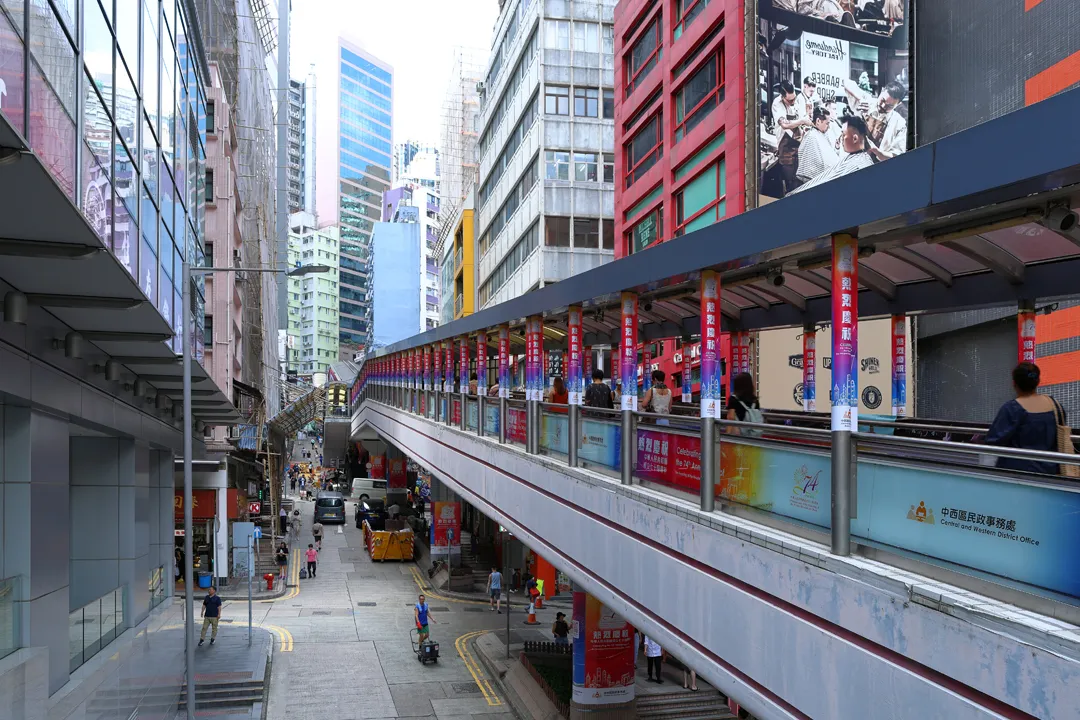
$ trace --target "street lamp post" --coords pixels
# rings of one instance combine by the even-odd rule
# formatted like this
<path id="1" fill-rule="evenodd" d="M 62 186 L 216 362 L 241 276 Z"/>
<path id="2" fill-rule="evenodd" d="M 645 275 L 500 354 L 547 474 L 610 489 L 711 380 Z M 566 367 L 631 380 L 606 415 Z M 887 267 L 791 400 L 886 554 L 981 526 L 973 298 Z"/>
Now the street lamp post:
<path id="1" fill-rule="evenodd" d="M 191 301 L 191 279 L 193 275 L 203 275 L 218 272 L 286 273 L 289 277 L 328 272 L 332 269 L 325 265 L 310 265 L 291 269 L 275 268 L 203 267 L 194 268 L 185 260 L 182 266 L 182 334 L 183 401 L 183 469 L 184 537 L 185 625 L 186 713 L 188 720 L 195 720 L 195 670 L 194 651 L 195 645 L 193 557 L 192 476 L 192 417 L 191 412 L 192 398 L 191 387 L 192 379 L 190 345 L 189 341 L 192 330 L 190 317 Z"/>

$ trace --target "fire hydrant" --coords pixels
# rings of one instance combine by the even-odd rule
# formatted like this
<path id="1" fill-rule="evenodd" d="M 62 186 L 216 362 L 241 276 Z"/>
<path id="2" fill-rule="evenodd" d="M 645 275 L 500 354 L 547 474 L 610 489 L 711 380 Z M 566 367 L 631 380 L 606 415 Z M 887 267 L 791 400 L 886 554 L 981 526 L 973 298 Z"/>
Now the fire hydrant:
<path id="1" fill-rule="evenodd" d="M 270 573 L 268 573 L 263 575 L 263 578 L 266 582 L 266 591 L 272 591 L 274 583 L 275 575 Z"/>

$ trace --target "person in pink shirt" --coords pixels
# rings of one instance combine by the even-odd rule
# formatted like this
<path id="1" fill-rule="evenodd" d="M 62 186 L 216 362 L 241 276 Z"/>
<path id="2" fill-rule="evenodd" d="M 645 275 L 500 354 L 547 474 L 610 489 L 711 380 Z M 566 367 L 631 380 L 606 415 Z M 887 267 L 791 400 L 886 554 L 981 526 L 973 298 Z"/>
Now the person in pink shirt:
<path id="1" fill-rule="evenodd" d="M 306 553 L 308 576 L 312 578 L 316 577 L 316 570 L 318 554 L 313 544 L 309 544 Z"/>

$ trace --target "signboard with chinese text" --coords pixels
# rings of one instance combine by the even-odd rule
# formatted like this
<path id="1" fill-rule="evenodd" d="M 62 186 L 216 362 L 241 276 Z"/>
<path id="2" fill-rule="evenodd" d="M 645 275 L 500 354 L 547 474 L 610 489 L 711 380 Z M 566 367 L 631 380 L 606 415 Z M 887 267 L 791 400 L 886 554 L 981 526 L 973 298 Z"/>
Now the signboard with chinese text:
<path id="1" fill-rule="evenodd" d="M 453 375 L 454 365 L 452 341 L 446 341 L 443 343 L 444 353 L 444 392 L 448 393 L 452 393 L 454 389 L 454 380 Z"/>
<path id="2" fill-rule="evenodd" d="M 858 354 L 858 276 L 857 272 L 858 252 L 857 240 L 850 235 L 838 234 L 833 239 L 832 288 L 832 402 L 831 431 L 853 431 L 857 428 L 859 407 L 858 374 L 857 360 Z"/>
<path id="3" fill-rule="evenodd" d="M 499 397 L 504 398 L 509 398 L 511 387 L 509 350 L 510 350 L 509 327 L 504 325 L 499 327 L 499 341 L 498 350 L 499 354 L 498 363 L 498 375 Z"/>
<path id="4" fill-rule="evenodd" d="M 210 489 L 193 489 L 192 494 L 192 517 L 199 520 L 215 518 L 216 514 L 216 490 Z M 174 517 L 178 519 L 183 518 L 184 513 L 183 502 L 183 491 L 177 491 L 174 495 Z"/>
<path id="5" fill-rule="evenodd" d="M 1018 332 L 1018 363 L 1035 363 L 1036 359 L 1036 318 L 1034 312 L 1021 312 L 1017 314 Z"/>
<path id="6" fill-rule="evenodd" d="M 803 355 L 802 359 L 803 381 L 803 409 L 808 412 L 816 412 L 816 332 L 805 332 L 803 336 Z"/>
<path id="7" fill-rule="evenodd" d="M 689 348 L 685 342 L 682 349 L 682 368 L 681 372 L 682 380 L 682 402 L 689 405 L 692 401 L 692 360 Z"/>
<path id="8" fill-rule="evenodd" d="M 568 312 L 568 355 L 566 384 L 568 392 L 568 405 L 581 405 L 584 388 L 582 334 L 582 321 L 581 308 L 577 306 L 571 306 Z"/>
<path id="9" fill-rule="evenodd" d="M 543 340 L 542 319 L 538 316 L 530 316 L 526 322 L 526 400 L 543 401 Z"/>
<path id="10" fill-rule="evenodd" d="M 573 621 L 571 635 L 573 642 L 573 678 L 572 701 L 581 705 L 595 705 L 630 703 L 635 697 L 635 630 L 628 622 L 592 595 L 578 591 L 573 594 Z"/>
<path id="11" fill-rule="evenodd" d="M 462 337 L 459 341 L 459 392 L 468 394 L 469 389 L 469 346 L 467 337 Z"/>
<path id="12" fill-rule="evenodd" d="M 431 527 L 431 553 L 433 557 L 460 555 L 461 509 L 459 502 L 453 502 L 435 501 L 433 505 L 433 521 Z"/>
<path id="13" fill-rule="evenodd" d="M 906 327 L 907 323 L 905 316 L 893 316 L 891 320 L 892 332 L 892 375 L 891 379 L 892 393 L 892 411 L 894 416 L 901 417 L 906 416 L 907 391 L 906 380 L 907 348 Z"/>
<path id="14" fill-rule="evenodd" d="M 638 406 L 637 383 L 636 373 L 637 369 L 638 299 L 635 293 L 623 292 L 621 299 L 621 312 L 620 367 L 622 384 L 621 401 L 621 409 L 636 411 Z"/>
<path id="15" fill-rule="evenodd" d="M 488 365 L 488 337 L 485 331 L 481 331 L 477 333 L 476 348 L 476 371 L 478 379 L 477 384 L 477 395 L 487 395 Z"/>
<path id="16" fill-rule="evenodd" d="M 722 418 L 721 400 L 722 368 L 720 360 L 721 346 L 720 338 L 721 322 L 720 297 L 721 288 L 719 275 L 714 271 L 702 271 L 700 297 L 701 339 L 700 382 L 700 417 Z"/>

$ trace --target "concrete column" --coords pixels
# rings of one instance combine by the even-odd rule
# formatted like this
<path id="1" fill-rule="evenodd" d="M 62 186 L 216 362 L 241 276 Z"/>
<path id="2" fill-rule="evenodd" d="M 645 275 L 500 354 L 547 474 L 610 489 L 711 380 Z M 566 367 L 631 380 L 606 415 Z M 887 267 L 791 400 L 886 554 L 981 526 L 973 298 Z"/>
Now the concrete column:
<path id="1" fill-rule="evenodd" d="M 15 589 L 20 625 L 17 631 L 22 646 L 48 649 L 47 685 L 50 695 L 68 681 L 70 660 L 68 628 L 70 569 L 69 427 L 66 420 L 26 408 L 8 405 L 0 407 L 2 411 L 2 517 L 0 551 L 0 577 L 20 579 Z"/>
<path id="2" fill-rule="evenodd" d="M 571 632 L 573 651 L 573 683 L 570 716 L 571 720 L 604 720 L 629 717 L 636 717 L 634 628 L 620 617 L 609 618 L 610 611 L 596 598 L 582 591 L 575 591 L 573 595 L 573 610 Z"/>

